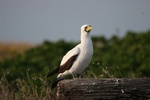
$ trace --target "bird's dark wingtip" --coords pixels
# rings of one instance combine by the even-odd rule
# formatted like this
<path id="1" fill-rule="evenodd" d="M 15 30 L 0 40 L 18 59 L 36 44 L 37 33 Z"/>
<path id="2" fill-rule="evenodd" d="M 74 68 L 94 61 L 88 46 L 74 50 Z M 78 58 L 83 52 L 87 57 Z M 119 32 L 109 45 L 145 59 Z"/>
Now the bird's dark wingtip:
<path id="1" fill-rule="evenodd" d="M 54 89 L 57 85 L 59 81 L 63 80 L 64 79 L 56 79 L 53 83 L 52 82 L 51 89 Z"/>
<path id="2" fill-rule="evenodd" d="M 49 74 L 44 77 L 47 78 L 51 76 L 51 74 Z"/>
<path id="3" fill-rule="evenodd" d="M 47 78 L 50 76 L 50 75 L 49 74 L 44 77 Z"/>
<path id="4" fill-rule="evenodd" d="M 57 67 L 57 68 L 48 74 L 47 73 L 46 78 L 50 77 L 50 76 L 55 74 L 58 73 L 59 69 L 59 67 Z"/>

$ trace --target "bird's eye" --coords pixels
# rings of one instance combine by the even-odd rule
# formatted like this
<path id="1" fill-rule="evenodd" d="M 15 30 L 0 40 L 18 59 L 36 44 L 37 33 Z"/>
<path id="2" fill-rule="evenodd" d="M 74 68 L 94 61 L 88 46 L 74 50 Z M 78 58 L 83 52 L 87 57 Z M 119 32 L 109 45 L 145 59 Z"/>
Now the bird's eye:
<path id="1" fill-rule="evenodd" d="M 84 31 L 88 32 L 87 31 L 88 26 L 86 26 L 84 30 Z"/>

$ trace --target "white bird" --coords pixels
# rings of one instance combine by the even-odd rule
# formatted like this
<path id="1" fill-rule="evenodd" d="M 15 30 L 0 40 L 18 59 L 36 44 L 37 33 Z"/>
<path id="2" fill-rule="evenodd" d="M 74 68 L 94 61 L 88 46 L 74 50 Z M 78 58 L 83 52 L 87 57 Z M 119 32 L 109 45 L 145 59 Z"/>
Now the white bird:
<path id="1" fill-rule="evenodd" d="M 57 83 L 62 80 L 67 76 L 71 74 L 71 76 L 72 74 L 74 78 L 75 75 L 81 74 L 81 73 L 89 64 L 93 55 L 93 46 L 90 34 L 91 29 L 92 31 L 92 26 L 91 26 L 87 24 L 81 27 L 81 40 L 80 44 L 79 44 L 72 49 L 66 53 L 66 54 L 63 58 L 60 64 L 60 67 L 57 68 L 47 75 L 46 77 L 48 77 L 54 74 L 58 73 L 57 79 L 53 82 L 51 88 L 54 89 L 52 88 L 56 87 Z"/>

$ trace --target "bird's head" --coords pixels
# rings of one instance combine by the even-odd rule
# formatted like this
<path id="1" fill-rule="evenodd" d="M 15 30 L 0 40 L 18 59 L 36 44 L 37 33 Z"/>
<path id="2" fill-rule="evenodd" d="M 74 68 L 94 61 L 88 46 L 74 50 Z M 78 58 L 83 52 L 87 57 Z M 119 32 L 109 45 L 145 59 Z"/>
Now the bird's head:
<path id="1" fill-rule="evenodd" d="M 81 33 L 88 33 L 92 30 L 92 26 L 88 24 L 84 25 L 81 27 Z"/>

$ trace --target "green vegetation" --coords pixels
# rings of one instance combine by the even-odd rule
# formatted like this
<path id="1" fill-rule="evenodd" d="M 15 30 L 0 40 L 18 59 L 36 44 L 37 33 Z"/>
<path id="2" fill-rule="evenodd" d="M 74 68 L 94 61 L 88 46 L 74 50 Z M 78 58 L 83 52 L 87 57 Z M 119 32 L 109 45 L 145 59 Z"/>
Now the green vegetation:
<path id="1" fill-rule="evenodd" d="M 130 77 L 128 78 L 135 77 L 149 77 L 150 75 L 150 35 L 150 31 L 145 32 L 137 33 L 130 31 L 129 31 L 124 38 L 120 39 L 116 36 L 111 36 L 113 37 L 108 40 L 107 41 L 104 37 L 94 38 L 93 37 L 95 52 L 92 62 L 97 64 L 101 67 L 107 67 L 112 75 L 114 76 L 112 77 Z M 95 70 L 97 70 L 96 66 L 92 65 L 92 63 L 90 64 L 91 68 L 95 68 Z M 98 75 L 100 75 L 99 74 L 95 74 Z M 96 71 L 94 72 L 96 73 Z"/>
<path id="2" fill-rule="evenodd" d="M 63 56 L 69 50 L 74 47 L 78 43 L 71 42 L 67 42 L 62 40 L 55 42 L 45 41 L 44 43 L 26 51 L 26 52 L 18 55 L 12 58 L 6 58 L 0 61 L 0 78 L 1 76 L 0 85 L 0 99 L 5 98 L 6 93 L 12 98 L 24 98 L 28 99 L 37 98 L 43 98 L 47 99 L 52 98 L 53 93 L 51 91 L 49 87 L 51 83 L 55 76 L 48 79 L 45 78 L 46 74 L 54 69 L 59 66 L 61 60 Z M 93 78 L 114 77 L 128 78 L 143 77 L 150 77 L 150 31 L 137 33 L 130 31 L 122 38 L 118 38 L 117 36 L 112 36 L 109 40 L 101 36 L 99 37 L 92 37 L 94 49 L 94 53 L 93 58 L 88 68 L 82 73 L 85 78 L 95 77 Z"/>

